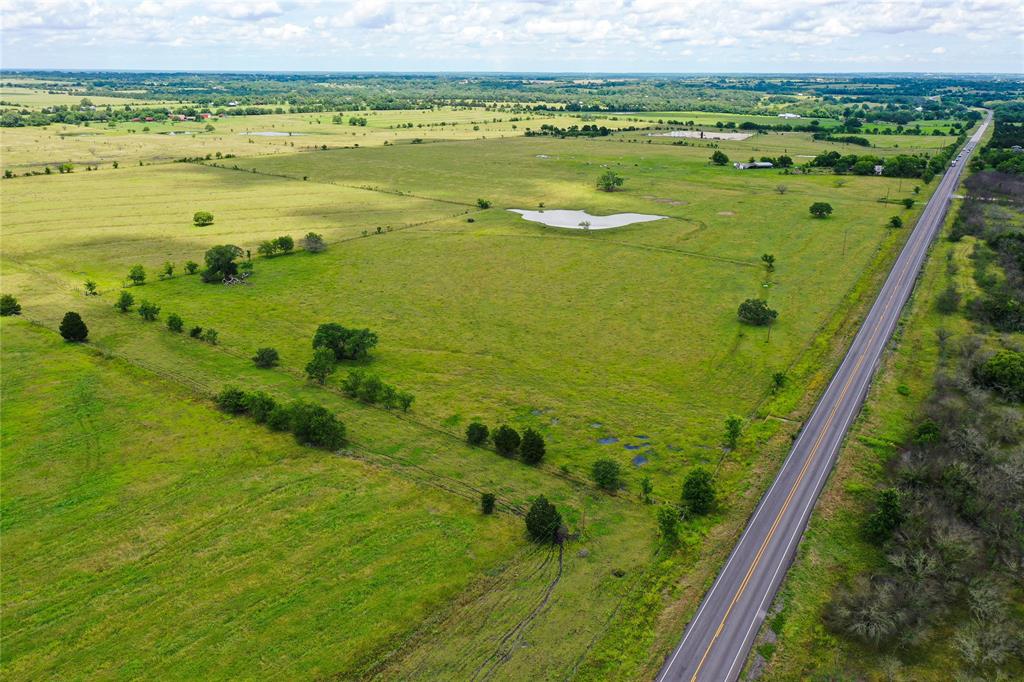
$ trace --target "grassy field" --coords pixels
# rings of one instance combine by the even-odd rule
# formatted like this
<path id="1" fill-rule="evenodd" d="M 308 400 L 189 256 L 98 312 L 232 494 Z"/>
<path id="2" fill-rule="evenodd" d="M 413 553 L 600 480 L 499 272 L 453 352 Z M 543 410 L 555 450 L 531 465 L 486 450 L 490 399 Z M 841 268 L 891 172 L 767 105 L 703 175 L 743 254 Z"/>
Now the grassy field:
<path id="1" fill-rule="evenodd" d="M 368 124 L 379 145 L 230 159 L 209 164 L 145 165 L 2 181 L 2 292 L 17 295 L 30 322 L 4 320 L 4 557 L 27 568 L 4 572 L 4 662 L 27 676 L 126 676 L 156 668 L 165 677 L 285 675 L 435 679 L 480 676 L 602 679 L 646 677 L 675 637 L 788 443 L 790 433 L 807 408 L 904 234 L 883 227 L 892 213 L 912 224 L 930 188 L 912 211 L 877 199 L 910 197 L 913 183 L 889 178 L 749 173 L 708 165 L 709 147 L 648 144 L 640 134 L 571 140 L 490 135 L 443 141 L 450 128 L 424 144 L 383 145 L 405 115 L 394 111 Z M 358 404 L 340 394 L 337 375 L 323 388 L 303 380 L 313 329 L 326 320 L 371 327 L 382 339 L 366 368 L 418 397 L 408 416 Z M 352 440 L 343 457 L 296 447 L 289 439 L 214 413 L 206 397 L 229 383 L 322 403 L 347 423 Z M 162 262 L 202 261 L 204 249 L 226 241 L 254 251 L 263 238 L 323 232 L 328 251 L 257 260 L 251 287 L 223 287 L 182 275 L 156 282 Z M 718 468 L 722 503 L 713 516 L 687 522 L 678 552 L 658 551 L 652 509 L 635 495 L 641 474 L 654 478 L 656 500 L 676 500 L 682 475 L 697 463 Z M 558 504 L 574 537 L 561 553 L 526 544 L 518 518 L 482 519 L 475 510 L 480 490 L 492 490 L 513 515 L 542 492 Z M 475 418 L 540 429 L 549 444 L 545 464 L 531 468 L 461 442 L 466 423 Z M 586 232 L 543 228 L 504 209 L 537 207 L 656 213 L 667 219 L 615 230 Z M 162 306 L 161 322 L 149 324 L 111 308 L 130 265 L 145 265 L 151 280 L 131 293 Z M 830 145 L 793 133 L 718 145 L 737 160 L 755 153 L 818 153 Z M 771 333 L 738 325 L 734 312 L 741 299 L 764 295 L 781 316 Z M 591 462 L 609 456 L 625 468 L 628 490 L 616 496 L 599 493 L 587 480 Z M 71 308 L 86 317 L 93 353 L 56 342 L 52 331 Z M 162 319 L 172 312 L 221 334 L 216 347 L 166 331 Z M 723 452 L 722 421 L 733 412 L 751 418 L 738 452 Z M 150 158 L 174 156 L 178 136 L 112 132 L 110 139 L 153 140 Z M 593 180 L 608 166 L 628 178 L 623 192 L 597 193 Z M 267 344 L 282 352 L 281 368 L 261 371 L 248 358 Z M 769 396 L 770 375 L 787 370 L 793 380 L 780 396 Z M 806 207 L 822 199 L 836 207 L 831 219 L 813 220 Z M 109 647 L 117 640 L 134 657 L 115 670 Z M 194 625 L 170 632 L 174 610 L 186 609 Z M 190 216 L 199 209 L 214 212 L 214 225 L 194 228 Z M 195 651 L 226 653 L 199 669 Z M 255 536 L 242 509 L 264 514 Z M 770 276 L 758 261 L 767 251 L 778 259 Z M 97 280 L 101 296 L 83 296 L 86 278 Z M 142 422 L 147 436 L 120 448 Z M 344 629 L 364 609 L 374 616 Z M 70 464 L 43 456 L 67 451 Z M 159 608 L 142 614 L 146 598 Z"/>

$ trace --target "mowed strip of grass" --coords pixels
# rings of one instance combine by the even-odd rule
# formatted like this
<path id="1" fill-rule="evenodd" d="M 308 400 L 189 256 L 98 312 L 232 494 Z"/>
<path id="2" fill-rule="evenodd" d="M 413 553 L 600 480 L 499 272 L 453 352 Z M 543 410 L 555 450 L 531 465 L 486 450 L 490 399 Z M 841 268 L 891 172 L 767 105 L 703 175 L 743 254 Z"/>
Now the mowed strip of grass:
<path id="1" fill-rule="evenodd" d="M 304 447 L 244 420 L 225 417 L 190 399 L 171 384 L 82 347 L 68 346 L 53 332 L 6 319 L 3 323 L 3 666 L 9 677 L 61 679 L 159 677 L 164 679 L 351 676 L 451 598 L 526 545 L 518 518 L 479 515 L 474 503 L 381 472 L 363 464 Z"/>
<path id="2" fill-rule="evenodd" d="M 4 256 L 71 277 L 88 277 L 110 287 L 122 281 L 132 264 L 143 264 L 155 280 L 164 261 L 174 262 L 180 273 L 187 259 L 203 264 L 204 251 L 215 244 L 234 243 L 256 252 L 259 242 L 288 234 L 297 241 L 310 230 L 321 233 L 329 243 L 381 227 L 398 228 L 463 212 L 469 208 L 454 204 L 333 185 L 276 178 L 190 164 L 169 165 L 7 180 L 0 185 L 4 208 L 0 228 L 4 242 Z M 198 210 L 211 211 L 216 219 L 211 226 L 195 227 L 191 217 Z"/>

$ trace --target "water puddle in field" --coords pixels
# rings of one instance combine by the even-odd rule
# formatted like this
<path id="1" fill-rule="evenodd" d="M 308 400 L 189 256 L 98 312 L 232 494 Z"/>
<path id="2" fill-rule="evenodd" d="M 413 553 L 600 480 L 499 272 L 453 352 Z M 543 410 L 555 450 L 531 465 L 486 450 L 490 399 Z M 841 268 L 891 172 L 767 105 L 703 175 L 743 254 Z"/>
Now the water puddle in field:
<path id="1" fill-rule="evenodd" d="M 641 445 L 631 444 L 627 444 L 623 447 L 628 450 L 637 450 L 641 449 L 645 447 L 649 447 L 649 444 Z"/>
<path id="2" fill-rule="evenodd" d="M 548 226 L 575 229 L 606 229 L 620 227 L 637 223 L 648 222 L 666 218 L 666 216 L 635 213 L 622 213 L 605 216 L 592 215 L 583 210 L 538 210 L 508 209 L 519 214 L 526 220 L 543 224 Z"/>
<path id="3" fill-rule="evenodd" d="M 647 463 L 648 459 L 643 455 L 637 455 L 630 460 L 634 466 L 641 466 Z"/>
<path id="4" fill-rule="evenodd" d="M 297 133 L 276 131 L 264 131 L 250 132 L 249 131 L 240 133 L 238 135 L 247 136 L 276 137 L 301 136 L 305 134 L 301 133 Z"/>
<path id="5" fill-rule="evenodd" d="M 598 443 L 604 445 L 613 444 L 618 442 L 618 439 L 614 437 L 605 437 L 597 440 Z"/>

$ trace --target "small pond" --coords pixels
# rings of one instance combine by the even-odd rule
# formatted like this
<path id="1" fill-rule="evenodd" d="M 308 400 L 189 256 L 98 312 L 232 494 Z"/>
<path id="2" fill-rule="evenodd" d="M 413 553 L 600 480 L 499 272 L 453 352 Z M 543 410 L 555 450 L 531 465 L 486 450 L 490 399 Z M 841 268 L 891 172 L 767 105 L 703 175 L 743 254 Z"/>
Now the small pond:
<path id="1" fill-rule="evenodd" d="M 666 216 L 634 213 L 622 213 L 605 216 L 596 216 L 581 210 L 538 210 L 508 209 L 519 214 L 528 221 L 540 223 L 548 226 L 575 229 L 592 229 L 596 230 L 620 227 L 636 223 L 648 222 L 666 218 Z"/>

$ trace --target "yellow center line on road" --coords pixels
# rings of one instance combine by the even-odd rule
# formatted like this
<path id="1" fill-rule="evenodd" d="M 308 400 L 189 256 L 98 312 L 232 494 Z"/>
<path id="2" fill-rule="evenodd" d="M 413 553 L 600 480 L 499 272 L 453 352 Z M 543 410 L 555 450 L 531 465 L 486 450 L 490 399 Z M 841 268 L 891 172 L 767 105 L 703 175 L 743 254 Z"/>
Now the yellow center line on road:
<path id="1" fill-rule="evenodd" d="M 867 356 L 867 352 L 862 352 L 857 362 L 833 407 L 808 456 L 782 507 L 776 517 L 771 527 L 744 578 L 698 664 L 690 681 L 696 682 L 699 673 L 711 650 L 724 628 L 725 624 L 735 605 L 744 592 L 763 555 L 811 464 L 816 458 L 821 443 L 848 390 Z M 866 346 L 871 347 L 878 333 L 880 326 L 894 299 L 890 297 L 874 326 Z M 904 267 L 897 280 L 895 288 L 898 291 L 910 268 Z"/>

